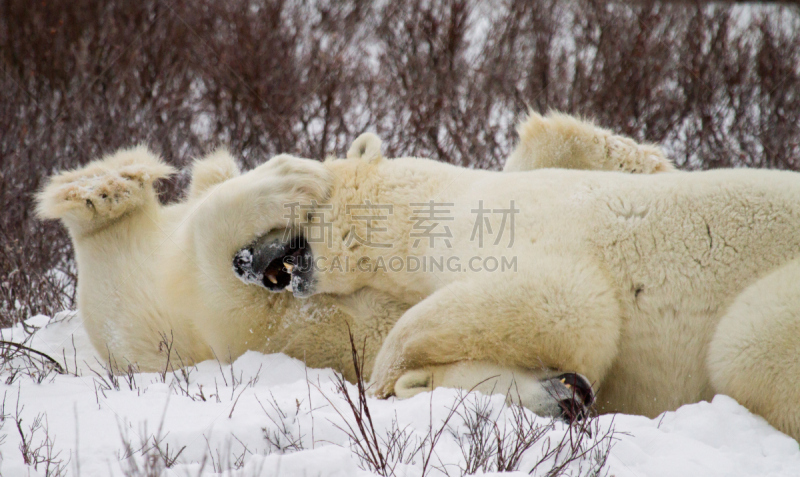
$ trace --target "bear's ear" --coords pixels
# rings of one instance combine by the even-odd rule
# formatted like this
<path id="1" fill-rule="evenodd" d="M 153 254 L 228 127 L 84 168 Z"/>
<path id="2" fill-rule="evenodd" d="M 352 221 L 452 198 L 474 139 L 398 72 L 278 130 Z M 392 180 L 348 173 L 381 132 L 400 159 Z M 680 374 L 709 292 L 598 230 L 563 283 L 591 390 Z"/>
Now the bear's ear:
<path id="1" fill-rule="evenodd" d="M 368 162 L 376 162 L 382 159 L 381 148 L 382 141 L 378 136 L 372 133 L 362 133 L 352 144 L 347 153 L 347 159 L 359 159 Z"/>

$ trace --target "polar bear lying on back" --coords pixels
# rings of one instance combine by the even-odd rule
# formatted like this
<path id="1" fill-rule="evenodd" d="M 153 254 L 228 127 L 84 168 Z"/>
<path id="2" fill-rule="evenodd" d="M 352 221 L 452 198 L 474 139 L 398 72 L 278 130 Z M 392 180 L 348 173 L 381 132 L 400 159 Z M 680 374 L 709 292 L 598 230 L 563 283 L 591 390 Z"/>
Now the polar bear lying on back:
<path id="1" fill-rule="evenodd" d="M 305 255 L 316 266 L 288 268 L 296 297 L 327 293 L 344 296 L 366 289 L 418 302 L 403 314 L 387 337 L 375 361 L 372 378 L 378 396 L 409 396 L 436 386 L 474 387 L 491 375 L 512 376 L 527 395 L 542 400 L 555 373 L 582 373 L 598 390 L 598 405 L 602 411 L 653 415 L 721 393 L 728 394 L 794 438 L 800 438 L 800 230 L 800 173 L 762 170 L 733 170 L 645 175 L 551 169 L 510 173 L 470 170 L 428 160 L 412 158 L 386 160 L 376 151 L 375 139 L 365 138 L 361 150 L 374 152 L 356 158 L 319 163 L 291 157 L 279 158 L 286 179 L 316 184 L 318 208 L 331 228 L 330 240 L 309 242 Z M 277 263 L 293 258 L 274 249 L 247 251 L 271 256 Z M 420 240 L 420 218 L 431 220 L 423 226 L 440 227 Z M 313 224 L 298 224 L 297 234 L 308 234 Z M 419 213 L 439 203 L 440 215 Z M 419 267 L 437 258 L 448 266 Z M 303 201 L 309 195 L 298 194 L 283 201 Z M 243 276 L 260 270 L 242 270 Z M 337 261 L 351 266 L 330 266 Z"/>
<path id="2" fill-rule="evenodd" d="M 410 296 L 389 294 L 366 288 L 347 295 L 318 295 L 306 300 L 295 299 L 290 293 L 272 293 L 242 283 L 231 270 L 231 260 L 236 251 L 276 225 L 285 226 L 287 213 L 282 199 L 289 197 L 306 201 L 325 196 L 326 185 L 311 174 L 319 168 L 311 163 L 306 170 L 280 157 L 241 175 L 231 155 L 220 151 L 194 163 L 187 197 L 174 205 L 161 206 L 154 191 L 153 182 L 174 172 L 145 148 L 120 151 L 77 170 L 64 172 L 53 177 L 39 196 L 39 215 L 62 220 L 69 231 L 75 248 L 78 270 L 78 307 L 88 333 L 97 351 L 123 367 L 130 362 L 143 371 L 163 370 L 168 359 L 176 367 L 216 357 L 223 360 L 234 359 L 246 350 L 283 352 L 314 367 L 330 367 L 342 371 L 348 379 L 354 380 L 347 329 L 348 324 L 360 343 L 366 337 L 365 372 L 369 372 L 380 345 L 395 322 L 417 298 Z M 672 169 L 660 151 L 567 116 L 554 114 L 546 119 L 534 114 L 520 126 L 520 143 L 506 167 L 524 169 L 558 165 L 564 167 L 610 169 L 641 173 Z M 350 157 L 367 157 L 380 152 L 378 142 L 361 140 L 351 148 Z M 280 290 L 289 283 L 285 274 L 274 280 Z M 563 390 L 558 379 L 552 385 Z M 559 413 L 558 406 L 546 412 Z"/>
<path id="3" fill-rule="evenodd" d="M 67 171 L 53 177 L 39 196 L 38 212 L 41 217 L 60 219 L 67 227 L 74 246 L 78 271 L 77 304 L 81 319 L 97 352 L 124 370 L 129 362 L 142 371 L 164 370 L 168 363 L 180 367 L 216 357 L 229 362 L 248 350 L 283 352 L 317 367 L 333 367 L 353 379 L 347 323 L 358 338 L 368 337 L 368 352 L 373 358 L 385 335 L 407 306 L 370 289 L 337 299 L 322 296 L 303 302 L 287 294 L 275 294 L 243 284 L 231 271 L 231 257 L 243 245 L 253 240 L 264 228 L 286 220 L 280 194 L 316 197 L 321 191 L 317 184 L 296 176 L 297 182 L 275 181 L 270 170 L 280 163 L 273 160 L 241 176 L 233 158 L 223 150 L 194 163 L 188 196 L 177 204 L 161 206 L 152 183 L 175 172 L 144 147 L 119 151 L 75 171 Z"/>

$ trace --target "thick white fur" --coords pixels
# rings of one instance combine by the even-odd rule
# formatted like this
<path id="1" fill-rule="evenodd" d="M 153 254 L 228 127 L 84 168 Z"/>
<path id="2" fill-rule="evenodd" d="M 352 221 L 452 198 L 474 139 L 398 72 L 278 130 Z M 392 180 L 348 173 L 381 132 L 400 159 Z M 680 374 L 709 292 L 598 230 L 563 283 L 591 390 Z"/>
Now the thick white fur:
<path id="1" fill-rule="evenodd" d="M 647 175 L 550 169 L 516 173 L 469 170 L 419 158 L 364 160 L 356 158 L 325 162 L 331 180 L 320 185 L 330 189 L 331 219 L 334 239 L 356 233 L 376 244 L 392 244 L 391 248 L 372 247 L 345 240 L 311 244 L 316 258 L 373 265 L 372 270 L 340 268 L 317 272 L 316 291 L 346 295 L 365 288 L 406 299 L 419 299 L 392 328 L 375 362 L 372 378 L 378 396 L 413 393 L 414 383 L 427 390 L 419 371 L 447 376 L 440 366 L 488 361 L 503 369 L 550 369 L 584 374 L 599 389 L 598 404 L 602 411 L 654 415 L 722 392 L 736 398 L 789 435 L 800 439 L 800 297 L 800 174 L 765 170 L 733 170 Z M 517 258 L 517 271 L 391 271 L 376 265 L 409 256 L 455 258 L 465 267 L 471 257 Z M 413 246 L 414 203 L 450 203 L 452 247 Z M 513 199 L 516 209 L 514 246 L 490 240 L 481 247 L 471 239 L 479 199 L 489 209 L 507 209 Z M 367 203 L 393 205 L 391 219 L 369 225 L 344 212 L 346 205 Z M 575 144 L 589 144 L 580 128 L 575 130 Z M 487 377 L 476 363 L 472 383 Z M 499 216 L 491 216 L 493 231 L 502 228 Z M 465 387 L 464 370 L 452 382 Z M 564 155 L 576 157 L 571 148 Z"/>
<path id="2" fill-rule="evenodd" d="M 508 159 L 504 168 L 504 172 L 517 172 L 545 168 L 558 168 L 592 170 L 603 170 L 636 173 L 670 172 L 675 170 L 674 166 L 658 146 L 638 143 L 629 138 L 615 134 L 609 130 L 601 128 L 586 120 L 582 120 L 562 113 L 552 112 L 545 118 L 530 110 L 528 119 L 520 123 L 517 129 L 520 140 L 519 145 Z"/>
<path id="3" fill-rule="evenodd" d="M 315 367 L 331 367 L 343 371 L 348 379 L 354 379 L 346 324 L 350 326 L 359 342 L 366 337 L 365 370 L 368 374 L 381 343 L 398 318 L 420 297 L 391 295 L 367 288 L 343 295 L 316 296 L 304 301 L 243 284 L 231 273 L 232 254 L 265 230 L 286 226 L 284 203 L 291 200 L 324 200 L 331 172 L 318 163 L 279 156 L 243 175 L 230 155 L 222 149 L 193 164 L 189 193 L 183 201 L 167 207 L 158 202 L 152 183 L 174 171 L 144 147 L 121 151 L 81 168 L 54 176 L 39 196 L 38 213 L 43 217 L 63 220 L 73 239 L 79 271 L 78 306 L 94 346 L 103 354 L 113 356 L 118 363 L 133 362 L 142 370 L 162 370 L 168 358 L 176 365 L 189 364 L 215 356 L 227 361 L 250 349 L 266 352 L 284 352 Z M 472 363 L 461 363 L 456 369 L 441 368 L 444 385 L 470 387 L 464 376 L 498 377 L 492 388 L 505 392 L 512 377 L 519 389 L 519 400 L 532 409 L 552 414 L 553 400 L 541 393 L 542 370 L 499 368 L 491 363 L 476 364 L 472 374 L 467 373 Z M 537 143 L 548 149 L 553 142 L 569 137 L 558 127 L 545 127 L 521 141 L 513 157 L 521 157 L 521 149 L 536 155 Z M 370 163 L 381 162 L 380 139 L 373 134 L 363 134 L 353 143 L 347 157 Z M 604 160 L 616 164 L 635 156 L 640 163 L 663 157 L 645 148 L 632 156 L 626 149 L 624 158 L 602 151 L 586 164 L 606 169 Z M 549 164 L 571 164 L 571 150 L 565 147 Z M 553 120 L 533 114 L 527 122 L 547 123 Z M 528 161 L 524 167 L 540 167 L 536 161 Z M 659 169 L 653 163 L 646 171 Z"/>
<path id="4" fill-rule="evenodd" d="M 359 339 L 367 338 L 367 350 L 373 358 L 390 327 L 407 306 L 383 295 L 367 290 L 334 300 L 329 297 L 316 297 L 302 302 L 287 294 L 275 294 L 241 283 L 232 272 L 231 259 L 235 251 L 255 238 L 263 230 L 285 222 L 283 203 L 286 197 L 322 200 L 327 192 L 319 186 L 329 174 L 319 162 L 291 163 L 298 175 L 285 170 L 286 160 L 280 156 L 241 176 L 233 158 L 222 149 L 193 164 L 189 196 L 177 205 L 161 206 L 153 188 L 153 182 L 174 172 L 144 146 L 120 151 L 77 170 L 64 172 L 52 178 L 39 197 L 38 213 L 41 217 L 59 219 L 68 227 L 75 248 L 78 271 L 78 308 L 95 349 L 122 365 L 129 362 L 149 371 L 164 369 L 168 358 L 176 367 L 215 357 L 227 361 L 250 349 L 266 352 L 284 352 L 317 367 L 335 367 L 353 379 L 347 324 Z M 274 179 L 287 173 L 291 180 Z"/>
<path id="5" fill-rule="evenodd" d="M 449 387 L 481 392 L 486 395 L 495 394 L 505 394 L 508 401 L 519 404 L 542 416 L 558 417 L 561 413 L 556 398 L 559 392 L 542 384 L 546 378 L 552 378 L 556 373 L 545 368 L 530 369 L 508 366 L 501 366 L 489 361 L 471 360 L 458 362 L 451 364 L 429 366 L 408 371 L 401 376 L 395 385 L 395 395 L 401 399 L 408 398 L 425 391 L 429 391 L 437 387 Z"/>

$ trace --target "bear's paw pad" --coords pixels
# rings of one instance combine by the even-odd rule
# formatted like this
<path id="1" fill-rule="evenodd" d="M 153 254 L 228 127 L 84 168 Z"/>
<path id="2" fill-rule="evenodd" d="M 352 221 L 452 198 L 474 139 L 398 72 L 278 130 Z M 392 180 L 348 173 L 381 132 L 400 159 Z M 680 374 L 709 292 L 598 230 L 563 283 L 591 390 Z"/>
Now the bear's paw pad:
<path id="1" fill-rule="evenodd" d="M 64 200 L 84 206 L 96 214 L 113 217 L 120 215 L 131 208 L 140 204 L 143 200 L 144 180 L 134 171 L 113 171 L 105 174 L 79 177 L 62 186 Z"/>

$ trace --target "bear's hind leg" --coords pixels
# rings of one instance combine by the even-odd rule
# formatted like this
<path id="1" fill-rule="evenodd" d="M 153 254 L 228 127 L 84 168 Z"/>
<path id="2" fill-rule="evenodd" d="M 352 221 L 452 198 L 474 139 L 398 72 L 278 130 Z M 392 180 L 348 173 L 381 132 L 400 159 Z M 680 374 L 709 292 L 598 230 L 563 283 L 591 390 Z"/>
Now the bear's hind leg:
<path id="1" fill-rule="evenodd" d="M 518 126 L 519 143 L 508 159 L 504 168 L 504 172 L 516 172 L 544 168 L 557 168 L 616 171 L 634 173 L 648 173 L 669 172 L 675 170 L 672 163 L 658 146 L 638 143 L 631 139 L 595 125 L 588 121 L 579 119 L 565 114 L 553 112 L 544 117 L 534 112 L 530 112 L 527 118 L 521 121 Z"/>
<path id="2" fill-rule="evenodd" d="M 711 380 L 715 392 L 727 394 L 783 432 L 800 441 L 800 333 L 800 261 L 795 260 L 762 278 L 739 295 L 719 323 L 709 348 L 708 365 Z"/>

